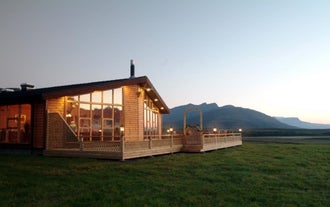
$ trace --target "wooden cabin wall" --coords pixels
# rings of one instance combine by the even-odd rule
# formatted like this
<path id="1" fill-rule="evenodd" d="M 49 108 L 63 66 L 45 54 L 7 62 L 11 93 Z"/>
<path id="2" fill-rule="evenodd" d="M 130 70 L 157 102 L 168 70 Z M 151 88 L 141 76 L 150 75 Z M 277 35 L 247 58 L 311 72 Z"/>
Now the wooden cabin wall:
<path id="1" fill-rule="evenodd" d="M 66 97 L 60 97 L 62 98 L 52 99 L 47 100 L 47 109 L 48 113 L 58 112 L 59 113 L 62 115 L 64 115 L 65 98 Z"/>
<path id="2" fill-rule="evenodd" d="M 162 114 L 159 113 L 158 116 L 158 129 L 159 139 L 163 138 L 162 137 L 162 124 L 163 126 L 162 121 Z"/>
<path id="3" fill-rule="evenodd" d="M 45 106 L 45 102 L 42 102 L 38 103 L 31 104 L 33 105 L 32 114 L 33 112 L 32 118 L 33 116 L 33 147 L 36 148 L 45 148 L 45 140 L 46 136 L 45 129 L 46 124 L 45 119 L 45 111 L 46 113 Z"/>
<path id="4" fill-rule="evenodd" d="M 61 98 L 47 100 L 47 149 L 55 148 L 59 147 L 63 147 L 65 138 L 64 135 L 65 134 L 63 125 L 63 121 L 60 116 L 64 116 L 64 111 L 65 97 L 61 97 Z"/>
<path id="5" fill-rule="evenodd" d="M 123 87 L 124 95 L 124 122 L 125 132 L 124 130 L 125 141 L 142 141 L 143 139 L 143 128 L 144 118 L 143 112 L 144 114 L 143 107 L 144 95 L 144 91 L 142 90 L 139 91 L 139 86 L 137 85 L 130 85 L 132 86 L 127 86 Z"/>

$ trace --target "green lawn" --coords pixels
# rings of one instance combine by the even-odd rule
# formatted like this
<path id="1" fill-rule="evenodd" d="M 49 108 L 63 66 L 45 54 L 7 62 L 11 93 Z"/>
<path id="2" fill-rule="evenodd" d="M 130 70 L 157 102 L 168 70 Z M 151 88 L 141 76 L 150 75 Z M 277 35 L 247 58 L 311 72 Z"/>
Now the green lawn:
<path id="1" fill-rule="evenodd" d="M 67 158 L 55 158 L 36 156 L 0 155 L 0 206 L 142 206 L 309 206 L 330 206 L 330 145 L 306 144 L 292 144 L 244 143 L 243 146 L 204 153 L 196 154 L 180 153 L 149 158 L 136 159 L 123 162 L 91 159 Z"/>

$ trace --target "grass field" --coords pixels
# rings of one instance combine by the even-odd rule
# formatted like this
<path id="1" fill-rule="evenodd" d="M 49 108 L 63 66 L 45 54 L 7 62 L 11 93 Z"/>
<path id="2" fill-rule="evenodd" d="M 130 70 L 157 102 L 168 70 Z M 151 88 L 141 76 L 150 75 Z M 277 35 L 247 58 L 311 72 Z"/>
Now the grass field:
<path id="1" fill-rule="evenodd" d="M 310 144 L 290 144 L 256 143 L 243 143 L 243 146 L 198 154 L 188 154 L 184 153 L 132 160 L 123 162 L 91 159 L 65 158 L 54 158 L 39 156 L 0 155 L 0 206 L 134 206 L 309 206 L 330 206 L 330 145 Z"/>

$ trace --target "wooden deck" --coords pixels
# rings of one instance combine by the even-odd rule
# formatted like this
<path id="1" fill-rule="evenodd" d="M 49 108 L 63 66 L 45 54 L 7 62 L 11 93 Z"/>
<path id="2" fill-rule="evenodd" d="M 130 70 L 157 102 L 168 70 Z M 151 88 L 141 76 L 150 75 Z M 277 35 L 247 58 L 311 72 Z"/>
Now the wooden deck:
<path id="1" fill-rule="evenodd" d="M 242 138 L 240 133 L 228 133 L 224 134 L 204 134 L 201 136 L 186 140 L 182 137 L 169 138 L 153 140 L 137 141 L 129 141 L 125 142 L 121 141 L 114 141 L 104 142 L 100 141 L 90 142 L 67 142 L 64 147 L 48 149 L 44 150 L 44 155 L 49 156 L 72 157 L 84 157 L 106 159 L 123 160 L 142 157 L 174 153 L 179 152 L 202 152 L 242 145 Z"/>
<path id="2" fill-rule="evenodd" d="M 184 146 L 182 150 L 184 152 L 203 152 L 207 151 L 214 150 L 231 147 L 242 145 L 242 138 L 241 133 L 224 133 L 222 134 L 203 134 L 200 136 L 185 138 L 184 142 Z"/>
<path id="3" fill-rule="evenodd" d="M 49 156 L 72 157 L 85 157 L 107 159 L 123 160 L 128 159 L 143 157 L 180 152 L 183 146 L 182 142 L 182 138 L 172 138 L 167 139 L 152 140 L 142 141 L 135 141 L 123 142 L 119 141 L 105 142 L 84 142 L 66 143 L 64 149 L 63 147 L 59 148 L 48 149 L 44 151 L 44 155 Z"/>

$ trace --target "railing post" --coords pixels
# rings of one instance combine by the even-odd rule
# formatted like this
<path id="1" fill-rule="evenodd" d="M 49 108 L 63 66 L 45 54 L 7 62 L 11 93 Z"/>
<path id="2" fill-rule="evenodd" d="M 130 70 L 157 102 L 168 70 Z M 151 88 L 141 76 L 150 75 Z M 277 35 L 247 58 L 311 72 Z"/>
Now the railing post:
<path id="1" fill-rule="evenodd" d="M 218 147 L 218 134 L 216 134 L 215 138 L 216 144 L 217 149 Z"/>
<path id="2" fill-rule="evenodd" d="M 172 149 L 173 146 L 173 134 L 171 134 L 171 144 L 170 145 Z"/>
<path id="3" fill-rule="evenodd" d="M 153 138 L 149 137 L 149 149 L 153 148 L 152 147 L 152 139 Z"/>
<path id="4" fill-rule="evenodd" d="M 125 148 L 124 144 L 125 142 L 124 141 L 124 137 L 122 134 L 120 142 L 121 155 L 121 159 L 123 162 L 124 158 L 124 152 Z"/>
<path id="5" fill-rule="evenodd" d="M 83 151 L 84 147 L 83 137 L 81 137 L 79 141 L 80 141 L 80 151 Z"/>
<path id="6" fill-rule="evenodd" d="M 171 139 L 170 137 L 171 141 L 170 139 L 171 142 L 170 143 L 171 153 L 173 153 L 173 148 L 172 150 L 173 146 L 173 133 L 171 133 Z"/>
<path id="7" fill-rule="evenodd" d="M 204 137 L 203 133 L 201 137 L 200 135 L 201 141 L 202 148 L 204 148 Z"/>

